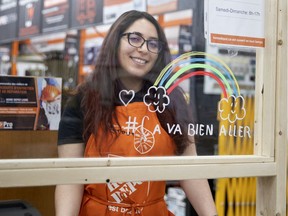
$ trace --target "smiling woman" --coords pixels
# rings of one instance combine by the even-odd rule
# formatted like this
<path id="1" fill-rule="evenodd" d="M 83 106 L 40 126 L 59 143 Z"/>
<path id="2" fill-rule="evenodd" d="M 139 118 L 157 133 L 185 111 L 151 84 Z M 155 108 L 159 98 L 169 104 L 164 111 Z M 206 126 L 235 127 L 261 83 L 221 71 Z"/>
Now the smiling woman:
<path id="1" fill-rule="evenodd" d="M 132 157 L 155 156 L 196 155 L 196 151 L 193 136 L 187 136 L 188 125 L 191 121 L 186 100 L 178 86 L 168 97 L 164 88 L 156 88 L 153 84 L 161 71 L 171 60 L 166 38 L 164 33 L 156 20 L 147 12 L 130 11 L 121 15 L 111 27 L 104 41 L 91 78 L 79 86 L 77 93 L 69 101 L 64 111 L 59 130 L 58 152 L 60 157 Z M 104 184 L 68 185 L 58 185 L 56 189 L 56 210 L 57 216 L 73 215 L 78 214 L 82 216 L 96 215 L 121 215 L 125 214 L 140 215 L 173 215 L 167 208 L 164 198 L 166 185 L 165 181 L 148 181 L 113 183 L 108 182 Z M 181 184 L 192 204 L 200 215 L 216 215 L 216 210 L 207 180 L 182 180 Z M 175 124 L 182 134 L 172 132 L 169 125 Z"/>
<path id="2" fill-rule="evenodd" d="M 128 27 L 122 35 L 119 46 L 118 53 L 118 59 L 122 69 L 119 75 L 121 81 L 127 89 L 137 91 L 141 89 L 143 78 L 153 67 L 158 57 L 158 53 L 161 51 L 159 43 L 157 31 L 153 24 L 149 21 L 145 19 L 139 19 L 133 23 L 130 27 Z M 144 37 L 149 38 L 147 41 Z M 134 33 L 130 33 L 132 29 Z M 142 28 L 146 25 L 145 29 Z M 146 46 L 143 45 L 146 43 Z"/>
<path id="3" fill-rule="evenodd" d="M 191 202 L 200 214 L 211 215 L 213 207 L 212 201 L 203 200 L 203 196 L 211 197 L 200 181 L 187 181 L 187 179 L 217 178 L 215 198 L 219 216 L 234 212 L 247 216 L 249 208 L 251 215 L 286 215 L 287 147 L 287 13 L 288 7 L 287 0 L 207 1 L 213 10 L 229 16 L 242 15 L 236 11 L 249 11 L 247 22 L 258 23 L 259 18 L 265 20 L 265 38 L 245 37 L 235 38 L 221 34 L 213 35 L 218 38 L 219 49 L 209 50 L 203 35 L 203 15 L 208 14 L 207 27 L 223 26 L 227 31 L 227 22 L 219 22 L 212 18 L 212 13 L 203 13 L 204 1 L 189 0 L 185 1 L 158 0 L 147 3 L 179 2 L 173 10 L 184 10 L 183 2 L 192 3 L 193 11 L 189 9 L 189 17 L 184 11 L 168 14 L 157 11 L 156 17 L 167 32 L 170 48 L 173 54 L 194 50 L 205 51 L 206 53 L 194 52 L 183 56 L 183 65 L 171 63 L 156 83 L 160 70 L 170 61 L 166 42 L 156 24 L 157 38 L 152 32 L 146 32 L 144 24 L 140 30 L 136 22 L 146 17 L 130 12 L 111 29 L 92 77 L 80 86 L 67 104 L 59 132 L 59 157 L 68 157 L 57 159 L 57 131 L 16 131 L 9 112 L 23 110 L 11 105 L 27 102 L 25 98 L 2 97 L 4 93 L 26 93 L 20 84 L 17 89 L 3 82 L 0 94 L 0 200 L 20 199 L 28 201 L 44 215 L 54 215 L 54 186 L 44 187 L 58 184 L 56 192 L 57 215 L 69 216 L 82 214 L 107 215 L 148 215 L 147 211 L 161 205 L 157 210 L 164 214 L 168 213 L 162 201 L 155 203 L 163 194 L 165 180 L 179 180 Z M 45 60 L 41 57 L 23 58 L 22 51 L 31 51 L 30 44 L 41 53 L 51 49 L 61 49 L 71 44 L 76 52 L 67 51 L 69 55 L 62 59 L 62 53 L 51 52 L 48 57 L 48 71 L 57 70 L 54 66 L 70 66 L 78 62 L 80 67 L 73 66 L 72 71 L 59 69 L 54 75 L 63 77 L 64 88 L 73 89 L 77 74 L 83 79 L 87 63 L 91 72 L 95 67 L 94 58 L 83 61 L 83 52 L 87 42 L 92 46 L 86 51 L 96 57 L 107 29 L 99 25 L 86 29 L 86 24 L 70 30 L 66 34 L 45 34 L 17 39 L 17 21 L 23 21 L 24 13 L 17 18 L 17 11 L 31 5 L 32 0 L 2 0 L 0 8 L 7 11 L 1 19 L 0 50 L 4 55 L 0 61 L 0 74 L 9 75 L 39 74 L 39 70 L 25 71 L 26 66 Z M 230 95 L 244 95 L 247 114 L 236 117 L 231 107 L 217 117 L 210 115 L 211 105 L 218 102 L 214 98 L 221 91 L 226 101 Z M 123 9 L 122 4 L 130 3 L 131 8 L 139 2 L 146 6 L 146 1 L 130 0 L 108 0 L 114 7 L 107 8 L 105 0 L 103 15 L 101 6 L 93 7 L 87 3 L 83 11 L 91 12 L 109 19 L 109 24 Z M 197 145 L 200 155 L 202 146 L 210 147 L 217 146 L 219 156 L 177 156 L 195 154 L 193 140 L 186 139 L 185 134 L 192 138 L 196 135 L 204 137 Z M 191 104 L 200 111 L 196 113 L 199 124 L 191 123 L 178 84 L 184 82 Z M 124 47 L 134 49 L 126 61 L 145 76 L 128 73 L 119 62 L 120 42 Z M 245 46 L 259 47 L 253 56 L 241 48 L 226 46 L 227 41 L 242 42 L 246 39 Z M 256 31 L 247 25 L 229 18 L 238 34 L 247 26 L 248 33 Z M 138 69 L 145 67 L 152 55 L 158 55 L 155 64 L 148 73 Z M 44 0 L 42 6 L 52 6 L 72 2 L 67 0 Z M 202 76 L 205 76 L 204 87 L 208 78 L 213 79 L 210 93 L 202 91 Z M 74 0 L 75 4 L 70 4 L 71 12 L 82 2 L 104 2 L 96 0 Z M 17 118 L 21 125 L 34 125 L 34 120 Z M 250 175 L 257 178 L 257 199 L 252 189 L 256 181 L 251 181 Z M 255 98 L 247 99 L 246 93 L 255 90 Z M 225 72 L 225 67 L 219 60 L 223 60 L 232 69 Z M 260 1 L 265 10 L 259 10 L 255 3 Z M 161 91 L 159 85 L 165 88 L 169 101 Z M 239 85 L 239 91 L 234 79 L 231 74 L 236 74 Z M 29 107 L 24 113 L 34 112 L 34 108 Z M 92 213 L 94 205 L 102 209 Z M 210 117 L 215 118 L 216 124 L 210 124 Z M 217 11 L 215 5 L 223 9 L 228 11 Z M 204 212 L 202 208 L 204 203 L 208 210 Z M 230 7 L 243 3 L 243 7 Z M 55 107 L 45 107 L 52 112 Z M 231 154 L 248 154 L 255 155 L 226 155 Z M 156 211 L 148 214 L 160 215 Z M 173 76 L 166 76 L 169 70 Z M 80 17 L 73 13 L 72 18 Z M 163 158 L 159 155 L 172 155 Z M 11 19 L 7 19 L 11 10 Z M 93 37 L 102 37 L 99 41 Z M 135 29 L 128 28 L 135 24 Z M 27 26 L 32 23 L 28 19 Z M 80 43 L 79 49 L 74 48 Z M 212 142 L 206 142 L 211 137 Z"/>

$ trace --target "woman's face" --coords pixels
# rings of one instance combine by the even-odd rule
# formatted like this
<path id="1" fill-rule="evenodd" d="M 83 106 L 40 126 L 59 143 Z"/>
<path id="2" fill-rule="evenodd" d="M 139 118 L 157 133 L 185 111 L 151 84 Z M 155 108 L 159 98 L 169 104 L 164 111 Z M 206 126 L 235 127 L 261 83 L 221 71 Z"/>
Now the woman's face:
<path id="1" fill-rule="evenodd" d="M 151 70 L 155 63 L 159 55 L 151 52 L 147 48 L 147 41 L 141 47 L 137 48 L 129 44 L 128 39 L 128 35 L 121 37 L 118 53 L 118 59 L 123 70 L 120 75 L 125 77 L 130 76 L 134 77 L 139 78 L 145 75 Z M 140 35 L 146 40 L 151 39 L 158 39 L 157 31 L 153 24 L 147 20 L 143 18 L 135 21 L 124 33 L 130 33 L 135 32 Z"/>

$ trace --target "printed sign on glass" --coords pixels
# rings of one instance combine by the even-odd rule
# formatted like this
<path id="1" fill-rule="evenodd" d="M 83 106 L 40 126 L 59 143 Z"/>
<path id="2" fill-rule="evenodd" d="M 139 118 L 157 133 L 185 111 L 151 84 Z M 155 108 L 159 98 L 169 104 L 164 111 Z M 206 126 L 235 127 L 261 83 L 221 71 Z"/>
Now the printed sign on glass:
<path id="1" fill-rule="evenodd" d="M 224 0 L 205 0 L 206 16 L 207 20 L 205 25 L 206 29 L 206 34 L 211 44 L 224 45 L 234 46 L 241 47 L 265 47 L 264 25 L 265 9 L 264 11 L 265 0 L 252 0 L 248 1 L 244 0 L 232 0 L 228 1 Z"/>

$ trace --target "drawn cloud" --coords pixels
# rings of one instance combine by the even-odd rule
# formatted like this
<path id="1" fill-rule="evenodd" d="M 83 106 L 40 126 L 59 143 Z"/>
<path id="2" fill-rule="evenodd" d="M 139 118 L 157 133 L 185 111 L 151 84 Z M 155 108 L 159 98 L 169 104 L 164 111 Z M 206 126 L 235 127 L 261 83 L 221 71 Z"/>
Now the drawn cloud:
<path id="1" fill-rule="evenodd" d="M 238 120 L 243 120 L 246 115 L 245 103 L 245 99 L 241 96 L 234 97 L 236 96 L 232 95 L 230 97 L 221 99 L 221 100 L 219 103 L 218 109 L 220 116 L 221 119 L 223 120 L 227 120 L 231 123 L 233 123 Z"/>
<path id="2" fill-rule="evenodd" d="M 166 106 L 168 106 L 170 102 L 170 99 L 166 92 L 165 88 L 161 86 L 159 87 L 153 86 L 149 88 L 147 94 L 145 94 L 143 101 L 148 108 L 150 112 L 157 112 L 161 113 L 165 111 Z"/>

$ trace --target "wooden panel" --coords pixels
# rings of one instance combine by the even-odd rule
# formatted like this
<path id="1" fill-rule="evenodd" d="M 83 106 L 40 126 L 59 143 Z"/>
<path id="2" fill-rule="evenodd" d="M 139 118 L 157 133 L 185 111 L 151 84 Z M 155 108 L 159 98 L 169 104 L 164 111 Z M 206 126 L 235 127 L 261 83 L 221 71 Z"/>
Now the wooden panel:
<path id="1" fill-rule="evenodd" d="M 53 186 L 49 186 L 51 187 L 35 187 L 13 188 L 1 188 L 0 191 L 0 201 L 7 200 L 15 200 L 15 199 L 19 200 L 19 199 L 27 202 L 33 206 L 35 208 L 41 213 L 41 216 L 51 216 L 55 215 L 54 206 L 54 193 L 55 187 Z"/>
<path id="2" fill-rule="evenodd" d="M 0 159 L 33 158 L 53 158 L 57 157 L 57 131 L 0 131 Z M 11 200 L 18 199 L 23 200 L 29 203 L 34 207 L 39 210 L 42 216 L 54 216 L 54 194 L 55 186 L 49 186 L 47 187 L 34 187 L 0 188 L 0 201 L 7 200 Z"/>
<path id="3" fill-rule="evenodd" d="M 53 158 L 57 157 L 57 131 L 0 131 L 0 158 L 3 159 L 31 158 Z"/>

